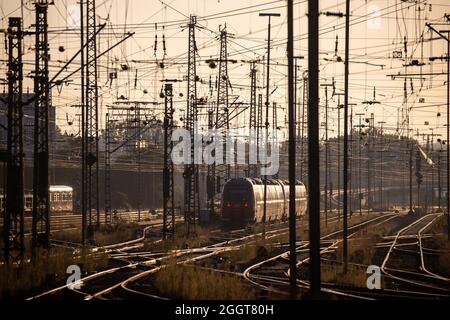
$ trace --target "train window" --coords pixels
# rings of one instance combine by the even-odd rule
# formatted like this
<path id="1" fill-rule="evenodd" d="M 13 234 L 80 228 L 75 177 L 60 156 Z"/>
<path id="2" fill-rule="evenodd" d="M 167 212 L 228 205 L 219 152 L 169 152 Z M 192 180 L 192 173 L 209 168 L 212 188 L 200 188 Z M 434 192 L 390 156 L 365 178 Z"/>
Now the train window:
<path id="1" fill-rule="evenodd" d="M 227 190 L 229 191 L 224 194 L 225 201 L 236 202 L 234 203 L 248 201 L 248 192 L 246 189 L 242 188 L 235 188 L 237 189 Z"/>

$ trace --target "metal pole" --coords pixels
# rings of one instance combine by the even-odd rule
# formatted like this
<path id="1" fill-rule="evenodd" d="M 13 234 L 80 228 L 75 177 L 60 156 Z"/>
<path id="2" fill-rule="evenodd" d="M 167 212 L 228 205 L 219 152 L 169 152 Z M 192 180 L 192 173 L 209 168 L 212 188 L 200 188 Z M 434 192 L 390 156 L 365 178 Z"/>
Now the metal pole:
<path id="1" fill-rule="evenodd" d="M 411 142 L 412 141 L 408 140 L 409 156 L 409 206 L 410 208 L 409 213 L 413 213 L 413 204 L 412 185 L 412 169 L 413 165 L 412 164 L 413 158 L 413 154 Z"/>
<path id="2" fill-rule="evenodd" d="M 340 160 L 341 156 L 340 151 L 341 151 L 340 136 L 340 122 L 341 124 L 340 111 L 341 108 L 340 103 L 340 96 L 338 96 L 338 107 L 337 105 L 338 111 L 338 122 L 337 127 L 338 125 L 337 146 L 337 194 L 338 200 L 337 207 L 338 213 L 337 211 L 338 217 L 338 223 L 340 222 L 341 218 L 341 193 L 340 195 L 341 187 L 341 183 L 340 179 L 341 175 L 340 168 Z"/>
<path id="3" fill-rule="evenodd" d="M 259 16 L 269 16 L 268 25 L 268 30 L 267 51 L 266 78 L 266 102 L 265 100 L 266 110 L 265 125 L 266 133 L 265 131 L 266 139 L 266 143 L 267 145 L 269 122 L 268 120 L 269 116 L 269 91 L 270 69 L 270 48 L 271 26 L 271 17 L 274 16 L 278 17 L 281 15 L 277 13 L 260 13 Z M 263 229 L 262 234 L 265 239 L 266 220 L 267 202 L 267 175 L 265 173 L 264 178 L 263 213 L 262 221 L 263 225 Z M 267 154 L 267 149 L 266 152 Z"/>
<path id="4" fill-rule="evenodd" d="M 21 18 L 15 17 L 9 17 L 7 33 L 8 49 L 8 74 L 7 119 L 7 143 L 6 158 L 7 163 L 6 182 L 6 201 L 4 209 L 4 220 L 3 233 L 4 241 L 3 248 L 5 256 L 5 263 L 22 263 L 24 256 L 25 247 L 24 236 L 24 168 L 23 135 L 23 105 L 22 98 L 23 76 L 22 47 L 23 32 L 21 28 L 22 22 Z"/>
<path id="5" fill-rule="evenodd" d="M 329 171 L 328 164 L 329 151 L 328 138 L 328 90 L 326 86 L 325 89 L 325 224 L 327 227 L 328 219 L 328 169 Z"/>
<path id="6" fill-rule="evenodd" d="M 290 251 L 290 293 L 291 299 L 296 299 L 297 291 L 296 240 L 296 208 L 295 204 L 296 192 L 296 174 L 295 153 L 296 149 L 295 128 L 295 114 L 294 93 L 293 54 L 293 0 L 288 0 L 288 39 L 287 44 L 288 66 L 288 115 L 289 119 L 288 123 L 289 127 L 289 206 L 289 229 Z"/>
<path id="7" fill-rule="evenodd" d="M 362 188 L 361 184 L 362 180 L 361 173 L 362 175 L 362 150 L 361 141 L 362 125 L 361 118 L 362 114 L 359 114 L 359 161 L 358 183 L 358 190 L 359 196 L 358 194 L 359 202 L 359 207 L 360 217 L 362 214 Z"/>
<path id="8" fill-rule="evenodd" d="M 442 194 L 441 185 L 441 161 L 442 145 L 442 141 L 440 141 L 440 149 L 438 152 L 438 207 L 440 212 L 441 206 L 441 192 Z"/>
<path id="9" fill-rule="evenodd" d="M 310 293 L 313 298 L 319 298 L 321 288 L 320 259 L 320 191 L 319 144 L 319 97 L 318 93 L 319 75 L 318 63 L 319 51 L 319 34 L 318 30 L 319 10 L 319 1 L 309 0 L 308 3 L 308 70 L 308 86 L 309 90 L 308 103 L 308 176 L 309 191 L 308 195 L 309 225 L 309 242 L 310 268 L 309 272 L 310 282 Z"/>
<path id="10" fill-rule="evenodd" d="M 431 196 L 430 200 L 431 204 L 431 212 L 433 212 L 434 200 L 434 186 L 435 188 L 434 181 L 434 162 L 433 164 L 430 168 L 431 173 Z M 431 154 L 430 156 L 433 160 L 434 156 L 434 149 L 433 145 L 434 141 L 434 134 L 432 129 L 431 140 L 431 151 L 430 149 Z M 429 194 L 430 188 L 427 188 L 427 194 L 428 192 Z"/>
<path id="11" fill-rule="evenodd" d="M 367 203 L 367 209 L 368 215 L 370 212 L 371 207 L 372 209 L 372 204 L 371 183 L 372 185 L 371 176 L 371 144 L 372 142 L 371 135 L 373 132 L 373 122 L 372 124 L 373 117 L 373 113 L 371 113 L 371 115 L 369 119 L 369 126 L 367 142 L 368 147 L 367 152 L 368 157 L 367 162 L 367 192 L 368 196 Z"/>
<path id="12" fill-rule="evenodd" d="M 348 156 L 348 89 L 349 67 L 349 28 L 350 0 L 346 0 L 345 30 L 345 35 L 346 39 L 345 46 L 345 64 L 344 95 L 344 168 L 343 177 L 344 181 L 343 208 L 343 243 L 344 273 L 347 273 L 348 265 L 348 223 L 347 219 L 348 213 Z"/>
<path id="13" fill-rule="evenodd" d="M 84 1 L 80 0 L 80 34 L 81 48 L 83 48 L 80 53 L 81 77 L 81 156 L 82 168 L 81 177 L 82 175 L 81 184 L 81 200 L 82 222 L 82 242 L 84 246 L 86 244 L 87 228 L 86 194 L 85 185 L 85 174 L 86 176 L 85 167 L 86 169 L 85 160 L 85 141 L 86 137 L 85 128 L 85 93 L 84 89 L 85 85 L 84 73 L 85 75 L 84 56 L 84 34 L 83 13 Z"/>
<path id="14" fill-rule="evenodd" d="M 140 126 L 141 122 L 140 109 L 140 105 L 136 103 L 135 110 L 135 123 L 137 131 L 138 134 L 136 138 L 137 146 L 137 176 L 137 202 L 138 218 L 138 222 L 142 221 L 141 220 L 141 130 Z"/>
<path id="15" fill-rule="evenodd" d="M 449 146 L 450 136 L 450 41 L 447 40 L 447 149 L 446 147 L 447 153 L 447 209 L 447 229 L 448 241 L 450 241 L 450 214 L 449 210 L 450 206 L 450 196 L 449 198 L 450 190 L 450 150 Z"/>

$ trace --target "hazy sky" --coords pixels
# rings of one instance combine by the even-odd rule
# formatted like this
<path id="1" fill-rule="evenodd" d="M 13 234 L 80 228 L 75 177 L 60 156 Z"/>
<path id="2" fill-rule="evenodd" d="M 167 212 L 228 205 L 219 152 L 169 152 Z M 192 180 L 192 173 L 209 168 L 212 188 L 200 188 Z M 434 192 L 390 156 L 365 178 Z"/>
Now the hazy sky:
<path id="1" fill-rule="evenodd" d="M 231 95 L 239 96 L 238 101 L 249 102 L 249 60 L 262 57 L 266 54 L 267 18 L 258 16 L 258 12 L 279 12 L 281 17 L 272 19 L 272 40 L 270 90 L 275 90 L 270 98 L 278 104 L 278 124 L 285 128 L 286 86 L 286 1 L 234 0 L 166 0 L 96 0 L 98 23 L 107 23 L 99 38 L 99 53 L 114 44 L 128 31 L 136 32 L 134 36 L 99 60 L 99 99 L 101 114 L 100 127 L 104 126 L 105 107 L 122 95 L 132 100 L 154 101 L 163 102 L 159 97 L 163 78 L 176 78 L 182 80 L 187 70 L 187 16 L 197 14 L 199 27 L 196 32 L 198 52 L 198 74 L 205 83 L 198 86 L 198 97 L 209 96 L 208 82 L 211 75 L 214 82 L 218 69 L 210 69 L 204 59 L 217 58 L 219 51 L 218 30 L 226 24 L 231 36 L 228 47 L 229 58 L 237 59 L 238 63 L 229 65 L 229 74 L 232 87 Z M 446 76 L 437 74 L 446 72 L 446 62 L 437 60 L 430 64 L 429 57 L 442 55 L 446 50 L 445 40 L 428 40 L 437 36 L 429 31 L 424 22 L 444 22 L 443 15 L 450 11 L 450 4 L 445 0 L 418 1 L 382 0 L 368 1 L 351 1 L 350 78 L 350 103 L 355 103 L 353 113 L 375 114 L 375 123 L 382 122 L 385 128 L 395 129 L 404 109 L 404 78 L 392 79 L 389 75 L 405 72 L 404 64 L 416 59 L 424 63 L 423 67 L 408 67 L 408 73 L 435 73 L 436 75 L 424 75 L 421 81 L 419 75 L 407 80 L 407 106 L 411 108 L 411 127 L 425 133 L 431 133 L 430 127 L 443 134 L 446 114 Z M 75 26 L 78 6 L 75 0 L 56 0 L 49 10 L 50 78 L 80 47 L 79 31 Z M 320 15 L 320 83 L 331 83 L 333 76 L 336 83 L 336 93 L 342 93 L 344 63 L 336 61 L 334 54 L 336 38 L 338 36 L 337 55 L 344 58 L 344 18 Z M 73 106 L 80 103 L 80 77 L 78 73 L 61 90 L 53 89 L 53 103 L 57 108 L 57 124 L 69 132 L 79 131 L 67 125 L 67 120 L 74 121 L 79 110 Z M 307 1 L 295 1 L 295 54 L 305 56 L 305 60 L 300 60 L 298 96 L 303 97 L 301 76 L 307 65 Z M 32 1 L 8 0 L 0 0 L 0 28 L 6 29 L 8 16 L 24 16 L 24 28 L 30 30 L 34 20 Z M 33 37 L 27 36 L 25 40 L 24 74 L 28 76 L 33 68 Z M 178 116 L 185 107 L 186 81 L 174 85 Z M 345 1 L 320 1 L 321 11 L 345 12 Z M 334 131 L 336 127 L 338 95 L 332 98 L 329 88 L 329 121 Z M 6 52 L 3 44 L 0 51 L 2 61 L 0 73 L 1 84 L 6 78 Z M 403 51 L 405 38 L 407 42 L 408 60 L 392 58 L 393 51 Z M 264 71 L 262 63 L 258 67 L 258 86 L 264 86 Z M 233 125 L 240 126 L 248 124 L 248 113 L 244 113 Z M 108 83 L 108 72 L 118 68 L 118 79 Z M 372 99 L 375 87 L 375 99 L 382 104 L 367 105 L 360 103 Z M 73 71 L 80 64 L 78 59 L 66 71 Z M 32 81 L 27 78 L 24 85 L 32 91 Z M 161 62 L 164 56 L 165 69 L 160 69 L 155 61 Z M 163 34 L 166 40 L 166 56 L 163 55 Z M 323 86 L 321 92 L 321 107 L 325 104 Z M 160 112 L 162 106 L 151 106 L 156 112 Z M 359 116 L 353 116 L 354 125 L 359 121 Z M 121 65 L 127 65 L 128 69 L 121 72 Z M 157 34 L 157 51 L 153 49 Z M 441 29 L 450 27 L 441 24 Z M 320 108 L 323 119 L 324 108 Z M 179 97 L 180 91 L 185 97 Z"/>

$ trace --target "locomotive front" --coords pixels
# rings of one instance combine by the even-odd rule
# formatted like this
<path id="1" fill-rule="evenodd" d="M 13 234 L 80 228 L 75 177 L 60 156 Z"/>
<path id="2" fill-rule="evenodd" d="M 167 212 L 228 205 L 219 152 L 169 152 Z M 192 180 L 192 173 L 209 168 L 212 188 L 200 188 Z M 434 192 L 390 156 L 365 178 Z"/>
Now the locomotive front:
<path id="1" fill-rule="evenodd" d="M 224 225 L 233 226 L 241 226 L 255 221 L 255 205 L 253 189 L 253 185 L 246 179 L 238 178 L 236 179 L 230 179 L 225 183 L 222 194 L 221 215 Z"/>

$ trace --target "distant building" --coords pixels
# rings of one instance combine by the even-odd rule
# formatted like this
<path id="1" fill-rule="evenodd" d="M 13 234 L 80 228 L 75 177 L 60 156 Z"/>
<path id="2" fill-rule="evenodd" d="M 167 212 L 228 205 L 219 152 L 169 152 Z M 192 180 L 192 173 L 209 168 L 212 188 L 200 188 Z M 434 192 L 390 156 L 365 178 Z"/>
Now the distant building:
<path id="1" fill-rule="evenodd" d="M 25 159 L 32 159 L 33 157 L 34 148 L 33 144 L 34 138 L 34 112 L 35 114 L 34 102 L 32 102 L 23 106 L 23 138 Z M 6 104 L 0 99 L 0 149 L 6 149 L 7 145 L 7 113 L 8 109 Z M 55 108 L 51 106 L 49 109 L 49 136 L 51 137 L 55 135 L 56 131 L 56 126 L 55 122 L 56 118 L 55 113 Z M 32 98 L 34 94 L 27 93 L 22 95 L 22 100 L 24 103 Z M 3 93 L 0 96 L 5 100 L 7 100 L 7 94 Z M 52 146 L 50 143 L 50 149 Z M 55 139 L 49 138 L 53 140 Z"/>

